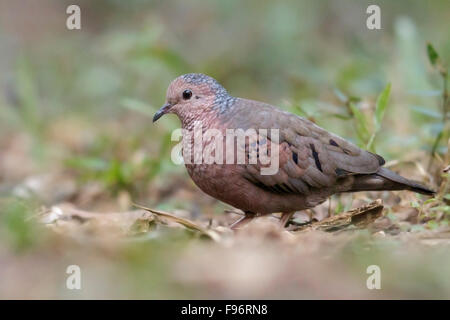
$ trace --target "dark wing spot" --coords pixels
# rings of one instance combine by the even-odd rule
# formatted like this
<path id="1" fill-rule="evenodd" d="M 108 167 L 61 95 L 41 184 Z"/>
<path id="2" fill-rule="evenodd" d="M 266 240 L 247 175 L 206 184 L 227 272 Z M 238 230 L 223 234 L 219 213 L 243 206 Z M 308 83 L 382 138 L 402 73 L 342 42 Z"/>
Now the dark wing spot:
<path id="1" fill-rule="evenodd" d="M 296 191 L 292 190 L 290 187 L 285 184 L 276 184 L 278 185 L 268 186 L 269 191 L 274 192 L 280 194 L 292 193 L 296 193 Z"/>
<path id="2" fill-rule="evenodd" d="M 250 181 L 258 187 L 269 192 L 280 194 L 285 194 L 298 193 L 298 192 L 288 185 L 283 183 L 269 186 L 264 184 L 260 182 L 258 182 L 248 179 Z"/>
<path id="3" fill-rule="evenodd" d="M 284 184 L 280 184 L 280 188 L 283 190 L 287 193 L 295 193 L 295 191 L 293 190 L 287 185 L 283 183 Z"/>
<path id="4" fill-rule="evenodd" d="M 385 163 L 385 161 L 383 157 L 377 154 L 372 153 L 378 160 L 380 166 L 383 166 Z"/>
<path id="5" fill-rule="evenodd" d="M 329 140 L 330 145 L 332 145 L 338 147 L 340 146 L 332 139 Z"/>
<path id="6" fill-rule="evenodd" d="M 293 152 L 292 157 L 293 157 L 293 161 L 297 164 L 298 164 L 298 156 L 296 152 Z"/>
<path id="7" fill-rule="evenodd" d="M 282 194 L 283 193 L 285 193 L 285 189 L 284 191 L 282 187 L 280 186 L 282 185 L 272 185 L 274 186 L 269 186 L 269 189 L 273 189 L 274 192 Z"/>
<path id="8" fill-rule="evenodd" d="M 315 149 L 315 148 L 314 144 L 310 144 L 310 147 L 312 151 L 312 154 L 314 158 L 316 166 L 321 172 L 323 172 L 322 169 L 318 154 Z"/>

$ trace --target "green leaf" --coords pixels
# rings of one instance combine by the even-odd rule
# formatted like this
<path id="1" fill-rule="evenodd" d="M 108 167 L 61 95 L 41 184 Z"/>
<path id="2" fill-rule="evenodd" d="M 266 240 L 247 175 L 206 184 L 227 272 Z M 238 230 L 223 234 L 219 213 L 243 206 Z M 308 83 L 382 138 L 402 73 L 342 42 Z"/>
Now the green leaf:
<path id="1" fill-rule="evenodd" d="M 335 208 L 335 214 L 338 214 L 343 212 L 344 210 L 344 206 L 341 201 L 339 201 Z"/>
<path id="2" fill-rule="evenodd" d="M 438 201 L 436 198 L 432 198 L 427 200 L 422 204 L 426 205 L 430 203 L 432 203 Z"/>
<path id="3" fill-rule="evenodd" d="M 374 142 L 376 135 L 375 131 L 371 136 L 366 146 L 366 149 L 374 153 L 376 153 L 375 147 L 374 146 Z"/>
<path id="4" fill-rule="evenodd" d="M 384 90 L 380 94 L 377 99 L 375 113 L 375 126 L 377 132 L 381 127 L 381 124 L 385 113 L 389 98 L 391 89 L 391 85 L 392 84 L 388 83 Z"/>
<path id="5" fill-rule="evenodd" d="M 427 52 L 430 63 L 434 66 L 435 66 L 439 58 L 439 56 L 437 52 L 431 44 L 432 43 L 427 43 Z"/>
<path id="6" fill-rule="evenodd" d="M 349 107 L 356 120 L 356 128 L 358 136 L 362 142 L 366 142 L 369 140 L 370 136 L 367 120 L 363 113 L 353 104 L 355 103 L 349 102 Z"/>
<path id="7" fill-rule="evenodd" d="M 391 85 L 389 82 L 387 85 L 377 98 L 374 117 L 374 131 L 371 135 L 369 140 L 367 143 L 366 148 L 374 153 L 375 151 L 374 143 L 376 135 L 381 128 L 382 121 L 384 117 L 390 94 L 391 89 Z"/>

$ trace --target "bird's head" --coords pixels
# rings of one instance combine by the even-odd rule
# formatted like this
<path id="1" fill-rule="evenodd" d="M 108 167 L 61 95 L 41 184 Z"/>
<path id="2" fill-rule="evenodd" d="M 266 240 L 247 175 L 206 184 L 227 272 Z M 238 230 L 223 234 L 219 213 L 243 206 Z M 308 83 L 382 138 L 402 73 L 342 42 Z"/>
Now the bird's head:
<path id="1" fill-rule="evenodd" d="M 227 91 L 214 79 L 206 75 L 197 73 L 181 75 L 171 82 L 168 88 L 166 96 L 166 102 L 157 112 L 153 118 L 153 123 L 165 114 L 170 113 L 176 114 L 182 121 L 187 119 L 196 117 L 215 108 L 220 109 L 226 108 L 230 104 L 234 98 L 228 95 Z"/>

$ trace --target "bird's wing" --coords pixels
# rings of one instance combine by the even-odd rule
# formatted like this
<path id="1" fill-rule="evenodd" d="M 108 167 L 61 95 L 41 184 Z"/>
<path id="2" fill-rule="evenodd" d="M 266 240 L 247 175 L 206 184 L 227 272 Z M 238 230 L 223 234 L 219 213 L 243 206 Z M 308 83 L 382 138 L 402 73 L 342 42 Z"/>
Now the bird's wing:
<path id="1" fill-rule="evenodd" d="M 309 194 L 312 188 L 327 188 L 339 185 L 339 178 L 349 175 L 358 174 L 369 174 L 377 172 L 384 162 L 382 157 L 364 150 L 340 137 L 325 130 L 305 119 L 260 102 L 242 99 L 238 99 L 233 113 L 227 121 L 229 126 L 246 130 L 253 129 L 261 133 L 261 129 L 267 129 L 267 139 L 262 138 L 255 142 L 246 144 L 247 150 L 258 149 L 273 150 L 272 145 L 276 142 L 272 133 L 272 129 L 278 129 L 279 135 L 278 143 L 279 151 L 279 169 L 274 175 L 261 175 L 261 168 L 265 166 L 260 163 L 245 165 L 244 177 L 260 187 L 278 193 L 296 193 Z M 262 146 L 268 144 L 265 149 Z"/>

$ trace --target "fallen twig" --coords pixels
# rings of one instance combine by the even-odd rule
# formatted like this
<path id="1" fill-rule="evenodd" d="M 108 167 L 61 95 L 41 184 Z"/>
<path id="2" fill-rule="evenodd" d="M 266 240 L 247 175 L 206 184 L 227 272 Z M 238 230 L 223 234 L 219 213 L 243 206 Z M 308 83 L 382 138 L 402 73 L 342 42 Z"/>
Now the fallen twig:
<path id="1" fill-rule="evenodd" d="M 383 208 L 383 204 L 381 199 L 377 199 L 369 204 L 349 211 L 338 215 L 329 217 L 320 221 L 311 223 L 303 226 L 300 226 L 293 231 L 319 230 L 330 232 L 340 231 L 352 225 L 358 228 L 364 228 L 374 222 L 377 218 L 381 216 Z"/>
<path id="2" fill-rule="evenodd" d="M 203 234 L 215 241 L 220 241 L 220 237 L 217 233 L 212 230 L 209 230 L 198 225 L 189 220 L 175 216 L 169 213 L 149 208 L 136 204 L 132 204 L 136 207 L 141 209 L 152 213 L 159 217 L 161 217 L 166 219 L 177 223 L 182 225 L 187 228 L 193 230 L 198 231 Z"/>

